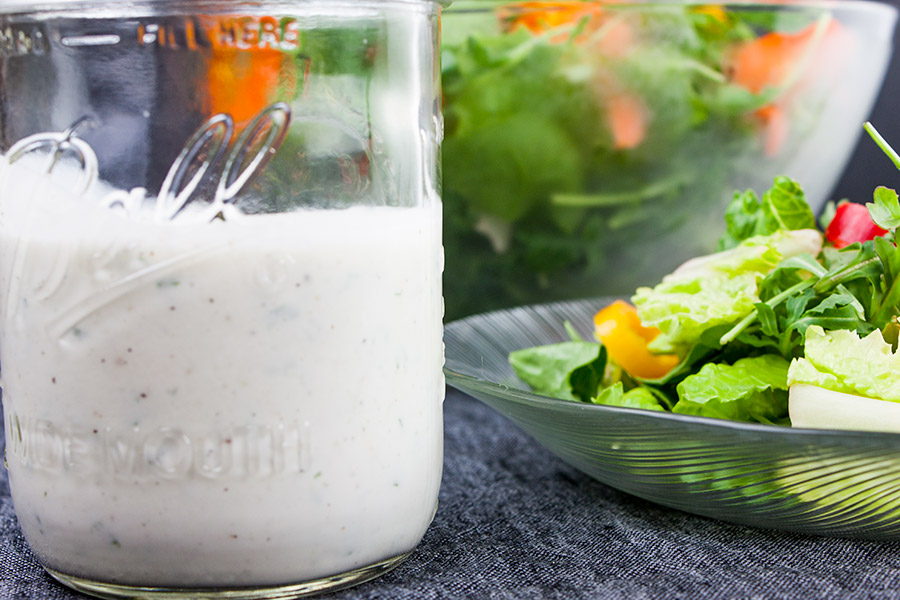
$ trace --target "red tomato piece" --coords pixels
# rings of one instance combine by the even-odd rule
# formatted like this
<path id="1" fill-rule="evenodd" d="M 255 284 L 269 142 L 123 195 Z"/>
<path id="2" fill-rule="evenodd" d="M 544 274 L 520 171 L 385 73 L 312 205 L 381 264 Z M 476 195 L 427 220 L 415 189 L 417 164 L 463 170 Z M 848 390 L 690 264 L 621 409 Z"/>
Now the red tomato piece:
<path id="1" fill-rule="evenodd" d="M 843 248 L 855 242 L 864 242 L 888 233 L 873 222 L 866 207 L 862 205 L 848 202 L 838 206 L 834 217 L 825 232 L 826 238 L 833 243 L 836 248 Z"/>

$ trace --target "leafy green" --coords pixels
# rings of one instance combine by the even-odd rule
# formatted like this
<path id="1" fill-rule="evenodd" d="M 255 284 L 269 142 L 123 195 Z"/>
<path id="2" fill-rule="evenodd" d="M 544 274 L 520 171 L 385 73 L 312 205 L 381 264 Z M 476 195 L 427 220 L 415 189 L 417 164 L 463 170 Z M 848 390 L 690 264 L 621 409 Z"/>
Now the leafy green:
<path id="1" fill-rule="evenodd" d="M 590 401 L 603 381 L 607 360 L 606 349 L 599 343 L 572 341 L 518 350 L 510 354 L 509 361 L 519 377 L 533 388 L 536 392 L 563 399 L 572 400 Z"/>
<path id="2" fill-rule="evenodd" d="M 900 224 L 900 204 L 898 204 L 898 196 L 895 190 L 880 186 L 875 190 L 874 197 L 875 203 L 867 203 L 868 210 L 874 222 L 884 229 L 896 229 Z"/>
<path id="3" fill-rule="evenodd" d="M 737 179 L 757 178 L 763 163 L 757 122 L 748 116 L 774 100 L 772 89 L 756 93 L 730 80 L 725 66 L 736 45 L 758 37 L 758 27 L 782 26 L 770 12 L 733 7 L 716 16 L 684 4 L 604 6 L 604 16 L 633 30 L 636 40 L 624 52 L 600 51 L 606 28 L 591 30 L 582 19 L 537 33 L 513 26 L 481 3 L 460 2 L 443 14 L 442 77 L 444 98 L 443 193 L 445 217 L 446 278 L 454 283 L 445 308 L 448 319 L 510 305 L 595 295 L 599 281 L 607 294 L 627 294 L 666 264 L 675 265 L 685 253 L 709 251 L 710 201 L 717 204 Z M 624 147 L 615 140 L 609 106 L 612 93 L 621 93 L 635 100 L 647 118 L 641 143 Z M 794 222 L 810 215 L 791 212 L 804 207 L 787 181 L 765 198 L 767 234 L 771 219 L 788 228 L 806 227 Z M 645 253 L 639 239 L 650 239 L 671 249 L 661 257 Z M 791 28 L 816 19 L 820 10 L 798 10 Z M 764 233 L 754 225 L 730 244 Z M 802 135 L 799 122 L 791 131 Z M 696 215 L 709 213 L 708 222 Z"/>
<path id="4" fill-rule="evenodd" d="M 840 264 L 830 271 L 809 255 L 799 255 L 784 261 L 759 283 L 761 300 L 749 314 L 720 339 L 723 344 L 733 341 L 753 347 L 763 351 L 776 352 L 786 358 L 802 355 L 803 341 L 806 329 L 814 323 L 829 328 L 845 328 L 866 331 L 871 329 L 856 297 L 843 286 L 821 286 L 835 271 L 841 269 Z"/>
<path id="5" fill-rule="evenodd" d="M 790 363 L 780 356 L 767 354 L 761 356 L 741 359 L 732 365 L 707 363 L 696 373 L 685 378 L 677 387 L 679 400 L 672 410 L 677 413 L 745 421 L 768 423 L 782 422 L 787 417 L 787 376 Z"/>
<path id="6" fill-rule="evenodd" d="M 456 191 L 470 198 L 478 198 L 480 210 L 506 221 L 515 221 L 523 216 L 550 193 L 574 191 L 580 188 L 583 176 L 578 152 L 570 140 L 553 121 L 541 115 L 523 112 L 512 116 L 499 118 L 467 135 L 462 135 L 446 140 L 445 151 L 459 156 L 456 168 L 464 170 L 467 176 L 457 182 Z M 497 154 L 504 156 L 505 161 L 497 162 L 492 159 Z"/>
<path id="7" fill-rule="evenodd" d="M 788 178 L 779 178 L 761 200 L 752 191 L 736 194 L 728 210 L 726 243 L 737 244 L 717 253 L 691 259 L 652 288 L 638 288 L 633 298 L 642 325 L 659 327 L 660 335 L 648 343 L 651 349 L 680 352 L 681 362 L 664 376 L 654 380 L 633 379 L 597 348 L 575 359 L 563 359 L 552 353 L 543 371 L 537 365 L 548 358 L 535 354 L 531 370 L 541 375 L 522 371 L 522 378 L 547 390 L 559 388 L 558 397 L 592 403 L 745 421 L 787 424 L 787 390 L 790 383 L 806 384 L 855 395 L 900 402 L 900 282 L 900 250 L 895 242 L 900 220 L 900 197 L 892 190 L 878 187 L 868 208 L 872 221 L 886 230 L 886 234 L 839 248 L 824 242 L 805 203 L 802 189 Z M 572 325 L 566 326 L 576 340 Z M 590 362 L 602 354 L 600 363 Z"/>
<path id="8" fill-rule="evenodd" d="M 772 188 L 767 191 L 760 200 L 751 189 L 741 193 L 736 193 L 725 214 L 726 232 L 719 241 L 719 249 L 723 250 L 734 247 L 743 241 L 755 236 L 768 235 L 780 230 L 816 229 L 815 218 L 798 183 L 786 177 L 777 177 Z"/>
<path id="9" fill-rule="evenodd" d="M 894 164 L 900 170 L 900 156 L 877 131 L 871 123 L 867 122 L 864 125 L 864 129 Z"/>
<path id="10" fill-rule="evenodd" d="M 855 331 L 840 330 L 826 331 L 817 325 L 807 328 L 805 342 L 805 356 L 797 359 L 791 364 L 788 379 L 789 384 L 799 383 L 812 385 L 835 391 L 885 400 L 900 402 L 900 354 L 893 352 L 890 344 L 886 343 L 880 331 L 875 330 L 861 339 Z"/>
<path id="11" fill-rule="evenodd" d="M 656 411 L 666 411 L 659 401 L 649 389 L 643 387 L 635 388 L 625 392 L 622 382 L 617 382 L 611 386 L 601 389 L 597 395 L 591 399 L 591 403 Z"/>
<path id="12" fill-rule="evenodd" d="M 785 258 L 806 252 L 817 253 L 822 237 L 811 230 L 779 231 L 769 235 L 752 237 L 743 241 L 736 247 L 711 255 L 689 261 L 667 276 L 654 288 L 639 288 L 632 299 L 644 324 L 659 328 L 663 333 L 652 343 L 655 350 L 667 352 L 678 351 L 699 341 L 701 333 L 713 327 L 733 323 L 752 313 L 760 301 L 758 281 L 772 271 Z"/>

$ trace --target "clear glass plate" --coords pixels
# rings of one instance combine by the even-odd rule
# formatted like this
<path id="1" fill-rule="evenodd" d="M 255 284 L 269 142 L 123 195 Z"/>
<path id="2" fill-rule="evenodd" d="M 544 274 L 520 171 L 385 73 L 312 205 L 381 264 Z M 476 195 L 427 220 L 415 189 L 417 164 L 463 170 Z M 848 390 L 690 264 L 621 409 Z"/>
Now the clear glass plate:
<path id="1" fill-rule="evenodd" d="M 587 340 L 592 338 L 593 314 L 610 300 L 601 298 L 516 308 L 468 317 L 445 326 L 447 384 L 474 396 L 499 411 L 566 462 L 610 486 L 660 504 L 704 516 L 754 526 L 823 535 L 877 539 L 900 539 L 900 438 L 899 434 L 794 429 L 558 400 L 535 394 L 516 377 L 506 358 L 511 350 L 568 340 L 563 324 L 568 319 Z"/>

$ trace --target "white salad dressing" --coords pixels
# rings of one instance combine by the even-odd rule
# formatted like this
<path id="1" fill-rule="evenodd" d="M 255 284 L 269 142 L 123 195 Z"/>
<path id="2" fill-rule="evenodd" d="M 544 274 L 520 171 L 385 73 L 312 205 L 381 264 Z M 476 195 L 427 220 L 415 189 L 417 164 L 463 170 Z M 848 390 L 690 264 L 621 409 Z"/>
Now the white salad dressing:
<path id="1" fill-rule="evenodd" d="M 343 572 L 408 552 L 421 538 L 435 510 L 442 463 L 441 227 L 439 202 L 418 208 L 364 207 L 249 216 L 205 223 L 137 219 L 76 196 L 61 169 L 51 179 L 5 163 L 0 172 L 0 358 L 10 480 L 18 519 L 33 548 L 47 567 L 88 579 L 155 586 L 256 585 L 291 583 Z"/>

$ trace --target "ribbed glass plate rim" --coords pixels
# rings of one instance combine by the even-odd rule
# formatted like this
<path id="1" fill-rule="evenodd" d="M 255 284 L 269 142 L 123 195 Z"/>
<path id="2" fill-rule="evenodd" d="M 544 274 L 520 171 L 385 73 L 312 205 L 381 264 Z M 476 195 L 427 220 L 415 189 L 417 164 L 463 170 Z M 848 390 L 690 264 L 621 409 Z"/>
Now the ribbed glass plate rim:
<path id="1" fill-rule="evenodd" d="M 467 393 L 475 390 L 491 394 L 509 401 L 564 413 L 579 414 L 594 412 L 600 414 L 629 414 L 647 421 L 648 425 L 660 422 L 673 422 L 701 429 L 730 430 L 763 433 L 774 436 L 792 438 L 813 438 L 820 441 L 843 442 L 853 445 L 887 444 L 900 445 L 900 433 L 798 428 L 735 421 L 674 413 L 583 403 L 554 398 L 537 393 L 523 388 L 515 388 L 501 382 L 482 378 L 455 367 L 467 363 L 455 354 L 456 350 L 468 347 L 464 342 L 455 343 L 464 329 L 480 329 L 477 324 L 505 317 L 513 321 L 529 311 L 544 311 L 563 315 L 588 310 L 595 312 L 617 298 L 611 297 L 596 297 L 508 308 L 469 316 L 445 324 L 445 345 L 448 341 L 444 373 L 449 386 Z"/>

